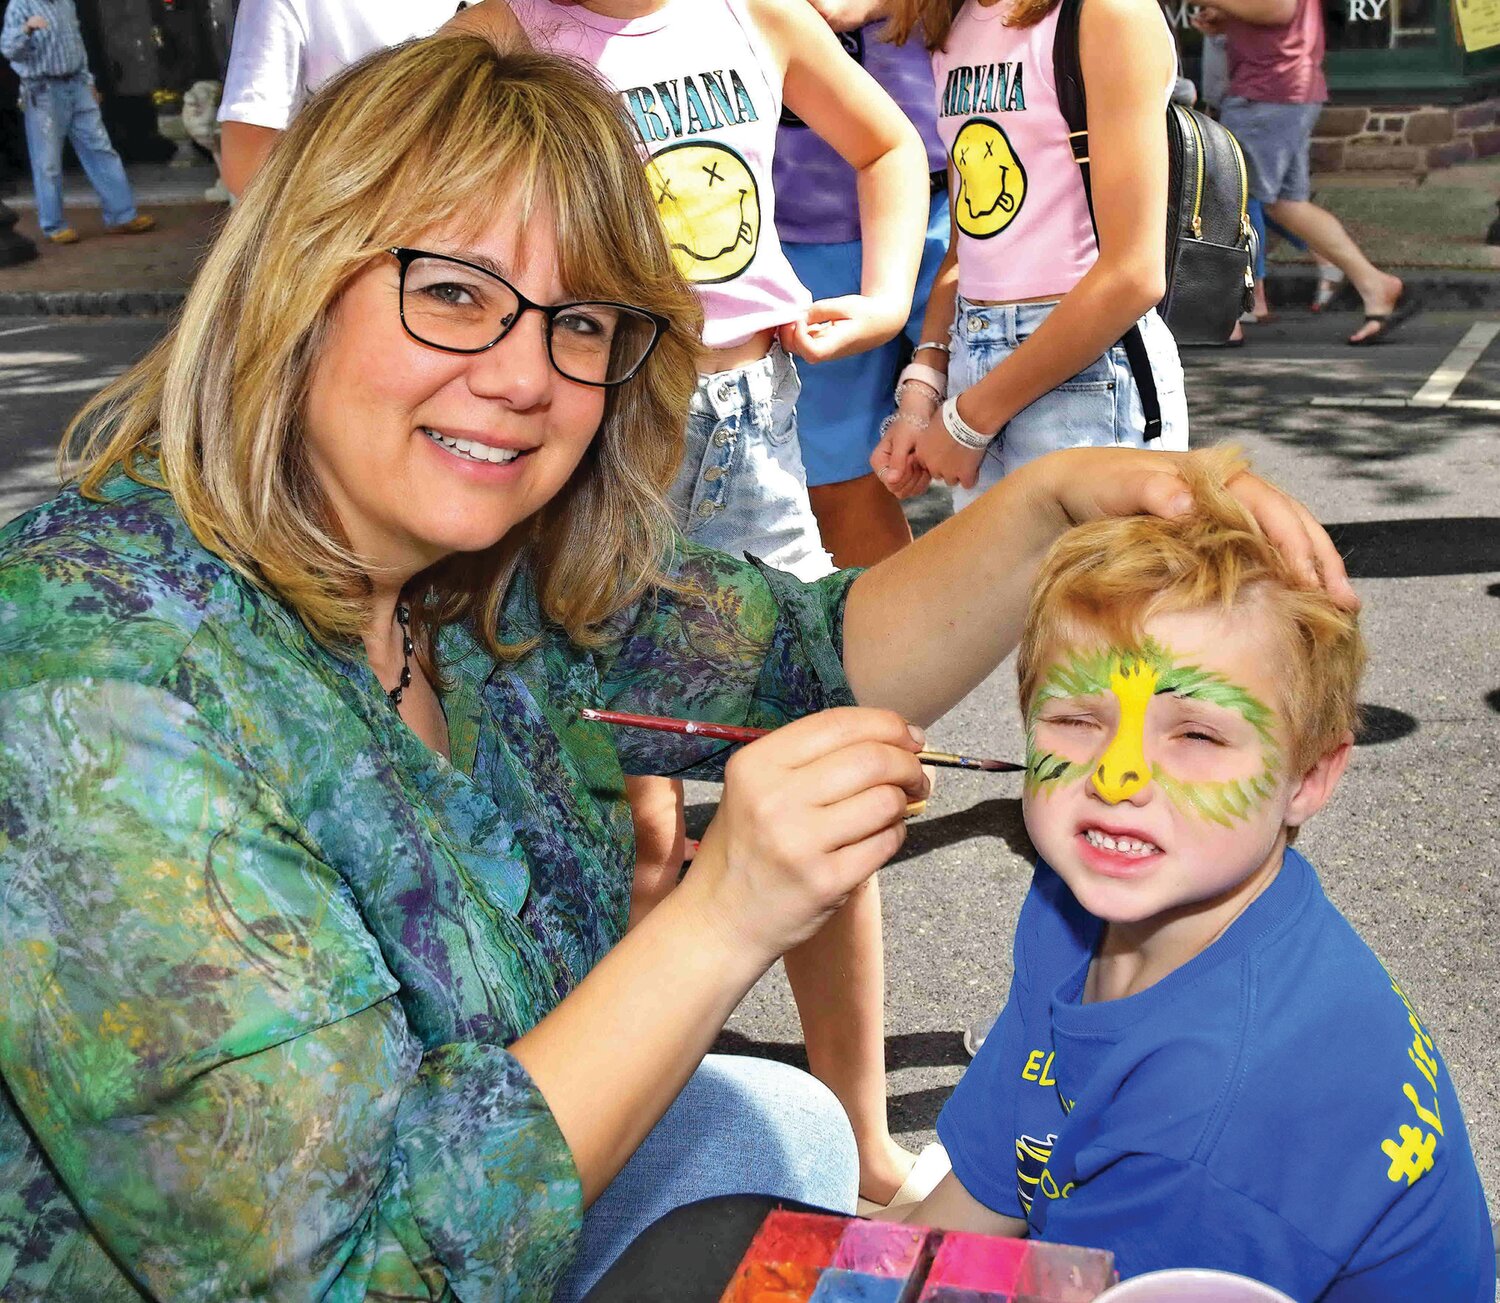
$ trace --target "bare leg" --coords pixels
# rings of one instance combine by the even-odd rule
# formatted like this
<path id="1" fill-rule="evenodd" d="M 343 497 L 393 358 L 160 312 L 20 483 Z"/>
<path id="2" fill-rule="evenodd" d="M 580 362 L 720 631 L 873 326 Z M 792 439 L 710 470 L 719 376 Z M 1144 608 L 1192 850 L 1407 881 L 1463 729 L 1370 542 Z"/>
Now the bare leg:
<path id="1" fill-rule="evenodd" d="M 877 881 L 872 878 L 859 888 L 819 933 L 785 956 L 784 963 L 801 1018 L 811 1071 L 836 1094 L 848 1114 L 858 1147 L 861 1197 L 887 1203 L 910 1171 L 915 1156 L 900 1147 L 890 1135 L 887 1116 L 884 1041 L 884 971 L 880 900 Z"/>
<path id="2" fill-rule="evenodd" d="M 912 539 L 911 531 L 898 499 L 871 473 L 848 481 L 809 488 L 809 494 L 824 546 L 830 551 L 837 566 L 842 568 L 871 566 L 900 550 Z"/>
<path id="3" fill-rule="evenodd" d="M 685 801 L 683 784 L 677 780 L 658 777 L 628 777 L 626 781 L 627 797 L 630 803 L 636 838 L 636 864 L 627 930 L 641 921 L 677 884 L 685 853 Z"/>
<path id="4" fill-rule="evenodd" d="M 1391 312 L 1401 295 L 1403 284 L 1399 278 L 1383 272 L 1370 262 L 1336 216 L 1311 201 L 1280 200 L 1268 206 L 1267 211 L 1273 219 L 1303 239 L 1321 261 L 1339 267 L 1360 295 L 1366 314 L 1381 315 Z M 1358 340 L 1378 332 L 1378 325 L 1370 322 L 1356 332 L 1352 339 Z"/>

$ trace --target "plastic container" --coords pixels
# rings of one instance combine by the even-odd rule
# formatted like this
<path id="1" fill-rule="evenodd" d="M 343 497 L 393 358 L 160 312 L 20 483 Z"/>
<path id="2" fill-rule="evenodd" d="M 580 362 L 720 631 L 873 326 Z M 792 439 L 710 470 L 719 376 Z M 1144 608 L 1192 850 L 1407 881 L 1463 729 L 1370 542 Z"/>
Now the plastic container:
<path id="1" fill-rule="evenodd" d="M 1289 1296 L 1264 1283 L 1233 1273 L 1204 1269 L 1172 1269 L 1144 1274 L 1123 1282 L 1099 1295 L 1095 1303 L 1295 1303 Z"/>

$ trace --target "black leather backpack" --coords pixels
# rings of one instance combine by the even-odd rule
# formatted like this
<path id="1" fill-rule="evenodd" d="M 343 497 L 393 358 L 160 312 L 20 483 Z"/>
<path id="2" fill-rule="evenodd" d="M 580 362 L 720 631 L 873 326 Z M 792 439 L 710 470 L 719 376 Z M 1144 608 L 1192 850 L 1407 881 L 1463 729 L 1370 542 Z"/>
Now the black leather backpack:
<path id="1" fill-rule="evenodd" d="M 1169 188 L 1166 233 L 1166 293 L 1157 308 L 1177 341 L 1189 344 L 1221 344 L 1227 341 L 1239 315 L 1253 306 L 1255 236 L 1247 215 L 1248 179 L 1243 152 L 1232 134 L 1215 120 L 1174 103 L 1167 108 L 1166 125 L 1169 150 Z M 1085 91 L 1079 56 L 1078 31 L 1082 0 L 1061 0 L 1053 50 L 1054 81 L 1093 218 Z M 1161 435 L 1160 409 L 1146 347 L 1136 326 L 1121 339 L 1143 399 L 1149 440 Z"/>

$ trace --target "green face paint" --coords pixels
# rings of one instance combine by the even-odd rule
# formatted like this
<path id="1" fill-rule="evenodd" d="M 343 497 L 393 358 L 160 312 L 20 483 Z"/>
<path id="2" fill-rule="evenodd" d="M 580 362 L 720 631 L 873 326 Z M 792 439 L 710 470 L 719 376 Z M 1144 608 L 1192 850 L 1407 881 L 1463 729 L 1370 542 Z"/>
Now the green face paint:
<path id="1" fill-rule="evenodd" d="M 1215 672 L 1179 663 L 1156 641 L 1147 639 L 1139 649 L 1104 648 L 1090 653 L 1071 652 L 1051 668 L 1029 705 L 1026 724 L 1026 794 L 1032 798 L 1064 783 L 1088 777 L 1107 801 L 1122 801 L 1153 780 L 1180 810 L 1225 826 L 1247 814 L 1273 793 L 1282 758 L 1273 733 L 1274 714 L 1260 700 Z M 1144 754 L 1145 713 L 1151 697 L 1168 693 L 1205 702 L 1236 712 L 1254 728 L 1261 741 L 1264 763 L 1260 773 L 1250 778 L 1225 782 L 1188 782 L 1176 778 L 1157 765 L 1147 766 Z M 1041 708 L 1049 700 L 1114 695 L 1120 703 L 1120 723 L 1102 755 L 1086 762 L 1072 761 L 1038 748 L 1035 729 Z"/>

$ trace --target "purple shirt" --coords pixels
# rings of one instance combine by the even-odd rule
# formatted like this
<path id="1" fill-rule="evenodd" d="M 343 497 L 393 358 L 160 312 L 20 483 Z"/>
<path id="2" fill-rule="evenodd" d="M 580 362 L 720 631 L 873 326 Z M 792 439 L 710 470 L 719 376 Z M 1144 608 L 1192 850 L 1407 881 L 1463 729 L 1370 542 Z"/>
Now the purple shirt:
<path id="1" fill-rule="evenodd" d="M 1326 37 L 1320 0 L 1299 0 L 1295 14 L 1287 24 L 1267 26 L 1231 19 L 1226 28 L 1230 94 L 1252 101 L 1279 103 L 1324 103 L 1329 97 L 1323 70 Z"/>
<path id="2" fill-rule="evenodd" d="M 819 244 L 851 242 L 860 238 L 855 172 L 830 145 L 786 111 L 777 136 L 773 173 L 777 205 L 777 227 L 782 241 Z M 839 35 L 844 48 L 869 72 L 913 122 L 926 145 L 931 171 L 945 168 L 945 153 L 936 131 L 936 100 L 930 58 L 917 34 L 903 46 L 890 45 L 877 37 L 884 20 Z"/>

